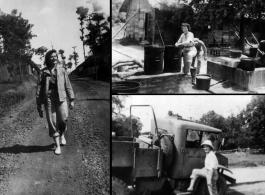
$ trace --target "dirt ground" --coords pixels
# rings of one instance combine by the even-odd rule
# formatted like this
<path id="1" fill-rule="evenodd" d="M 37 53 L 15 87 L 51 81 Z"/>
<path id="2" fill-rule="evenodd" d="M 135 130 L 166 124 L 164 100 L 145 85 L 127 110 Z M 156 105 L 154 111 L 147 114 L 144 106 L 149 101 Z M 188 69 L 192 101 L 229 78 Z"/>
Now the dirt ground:
<path id="1" fill-rule="evenodd" d="M 228 187 L 228 189 L 226 195 L 264 195 L 265 189 L 265 182 L 259 182 L 257 183 L 247 184 L 235 186 L 232 186 Z M 131 187 L 129 190 L 129 195 L 137 195 L 138 193 L 134 190 Z M 174 195 L 172 194 L 164 194 L 164 193 L 160 195 Z"/>
<path id="2" fill-rule="evenodd" d="M 37 112 L 35 102 L 35 85 L 36 81 L 32 80 L 28 83 L 33 84 L 33 88 L 27 84 L 18 87 L 14 87 L 13 91 L 6 92 L 0 95 L 0 162 L 0 194 L 6 195 L 35 194 L 33 195 L 72 194 L 82 195 L 85 194 L 110 194 L 110 178 L 109 174 L 110 160 L 110 144 L 109 140 L 110 132 L 110 104 L 109 99 L 110 87 L 108 83 L 94 81 L 84 79 L 71 82 L 76 95 L 75 108 L 69 112 L 68 127 L 66 134 L 67 145 L 62 148 L 62 155 L 55 155 L 52 150 L 53 141 L 48 135 L 48 131 L 46 118 L 40 118 Z"/>
<path id="3" fill-rule="evenodd" d="M 246 184 L 242 185 L 234 186 L 229 187 L 228 192 L 227 190 L 227 195 L 264 195 L 265 189 L 265 182 L 256 182 L 258 183 Z"/>

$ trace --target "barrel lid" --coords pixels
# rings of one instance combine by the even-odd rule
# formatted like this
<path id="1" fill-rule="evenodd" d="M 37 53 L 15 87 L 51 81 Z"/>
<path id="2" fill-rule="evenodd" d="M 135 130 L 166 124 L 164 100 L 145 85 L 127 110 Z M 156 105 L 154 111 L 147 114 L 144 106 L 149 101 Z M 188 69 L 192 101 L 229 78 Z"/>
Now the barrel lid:
<path id="1" fill-rule="evenodd" d="M 148 46 L 144 46 L 144 48 L 162 48 L 160 49 L 166 48 L 164 46 L 152 45 L 146 45 Z"/>
<path id="2" fill-rule="evenodd" d="M 171 45 L 167 45 L 164 47 L 169 48 L 175 48 L 182 49 L 183 47 L 184 46 L 179 46 Z"/>
<path id="3" fill-rule="evenodd" d="M 202 79 L 211 79 L 211 75 L 207 74 L 199 74 L 195 76 L 197 77 L 195 78 Z"/>
<path id="4" fill-rule="evenodd" d="M 253 61 L 255 59 L 251 58 L 248 58 L 244 57 L 246 58 L 242 58 L 239 60 L 244 61 Z"/>
<path id="5" fill-rule="evenodd" d="M 240 53 L 241 55 L 242 51 L 241 50 L 231 49 L 230 48 L 229 52 Z"/>

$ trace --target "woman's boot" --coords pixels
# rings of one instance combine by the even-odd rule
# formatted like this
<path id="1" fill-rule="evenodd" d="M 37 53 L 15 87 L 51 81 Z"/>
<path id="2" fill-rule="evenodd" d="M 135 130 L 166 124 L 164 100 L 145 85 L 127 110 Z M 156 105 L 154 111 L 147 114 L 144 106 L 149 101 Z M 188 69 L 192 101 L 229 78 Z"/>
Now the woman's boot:
<path id="1" fill-rule="evenodd" d="M 56 144 L 56 150 L 53 152 L 58 155 L 61 154 L 60 143 L 59 136 L 55 137 L 53 137 L 54 140 Z"/>
<path id="2" fill-rule="evenodd" d="M 195 183 L 197 179 L 197 177 L 192 177 L 191 180 L 189 188 L 188 187 L 187 191 L 193 191 L 193 188 Z"/>

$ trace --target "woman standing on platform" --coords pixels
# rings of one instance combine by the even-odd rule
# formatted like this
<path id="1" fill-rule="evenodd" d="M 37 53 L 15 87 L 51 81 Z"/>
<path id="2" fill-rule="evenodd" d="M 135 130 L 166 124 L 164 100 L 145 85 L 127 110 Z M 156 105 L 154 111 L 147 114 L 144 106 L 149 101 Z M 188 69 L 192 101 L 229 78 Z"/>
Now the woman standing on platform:
<path id="1" fill-rule="evenodd" d="M 194 36 L 192 32 L 188 32 L 190 31 L 190 25 L 186 23 L 182 23 L 182 26 L 181 26 L 183 33 L 180 37 L 175 46 L 183 46 L 183 54 L 184 60 L 183 58 L 184 64 L 184 66 L 183 71 L 186 76 L 189 73 L 191 64 L 192 64 L 193 57 L 195 57 L 197 53 L 197 51 L 194 45 Z"/>

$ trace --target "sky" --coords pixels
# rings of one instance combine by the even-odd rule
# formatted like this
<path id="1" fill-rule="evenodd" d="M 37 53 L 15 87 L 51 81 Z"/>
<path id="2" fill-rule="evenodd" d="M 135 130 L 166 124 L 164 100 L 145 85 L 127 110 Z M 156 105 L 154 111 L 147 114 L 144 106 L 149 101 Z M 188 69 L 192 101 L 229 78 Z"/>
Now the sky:
<path id="1" fill-rule="evenodd" d="M 57 50 L 62 49 L 65 51 L 66 60 L 68 59 L 69 55 L 73 53 L 74 49 L 71 47 L 76 46 L 76 49 L 75 49 L 79 56 L 79 63 L 82 63 L 84 60 L 83 49 L 82 43 L 80 39 L 81 34 L 80 30 L 80 21 L 76 18 L 80 17 L 76 14 L 77 7 L 82 6 L 89 8 L 90 12 L 92 9 L 91 4 L 86 0 L 0 0 L 0 8 L 2 12 L 7 13 L 11 13 L 12 9 L 17 9 L 18 13 L 22 12 L 22 17 L 29 20 L 29 23 L 34 25 L 32 29 L 32 33 L 38 36 L 31 39 L 31 44 L 33 48 L 37 48 L 43 46 L 47 47 L 50 50 L 53 44 L 53 48 Z M 110 15 L 110 0 L 91 0 L 97 2 L 102 8 L 102 10 L 105 14 L 105 18 Z M 36 63 L 43 63 L 36 55 L 31 59 Z M 89 51 L 89 47 L 87 47 L 85 52 Z"/>
<path id="2" fill-rule="evenodd" d="M 221 115 L 227 117 L 232 114 L 236 115 L 240 113 L 241 110 L 245 109 L 247 104 L 251 102 L 251 95 L 187 95 L 143 95 L 139 96 L 135 95 L 131 95 L 124 103 L 125 108 L 123 109 L 121 113 L 130 116 L 130 105 L 152 105 L 154 111 L 157 118 L 165 118 L 170 110 L 175 114 L 179 114 L 184 118 L 188 119 L 191 117 L 198 120 L 202 117 L 202 115 L 212 110 Z M 150 127 L 150 122 L 153 117 L 152 113 L 150 108 L 140 108 L 132 108 L 132 115 L 139 117 L 144 126 L 142 131 L 149 131 Z"/>

